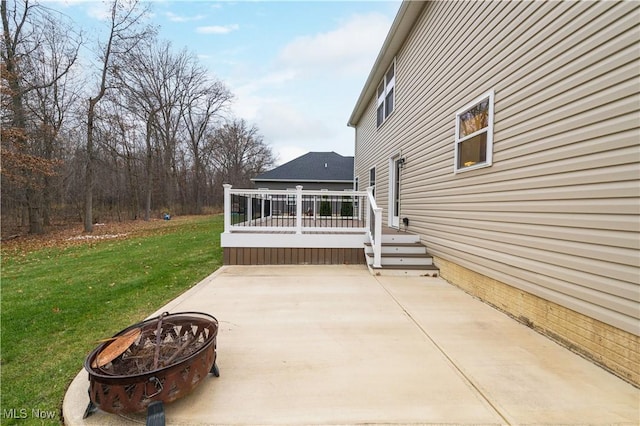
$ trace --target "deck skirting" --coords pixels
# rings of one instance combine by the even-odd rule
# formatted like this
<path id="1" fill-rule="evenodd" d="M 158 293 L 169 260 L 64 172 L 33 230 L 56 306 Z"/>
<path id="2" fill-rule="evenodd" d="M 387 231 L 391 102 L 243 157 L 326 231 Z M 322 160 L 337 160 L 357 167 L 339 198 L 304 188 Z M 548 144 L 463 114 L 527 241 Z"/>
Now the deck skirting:
<path id="1" fill-rule="evenodd" d="M 310 264 L 314 265 L 327 264 L 365 264 L 364 248 L 313 248 L 269 247 L 223 247 L 224 265 L 297 265 Z"/>

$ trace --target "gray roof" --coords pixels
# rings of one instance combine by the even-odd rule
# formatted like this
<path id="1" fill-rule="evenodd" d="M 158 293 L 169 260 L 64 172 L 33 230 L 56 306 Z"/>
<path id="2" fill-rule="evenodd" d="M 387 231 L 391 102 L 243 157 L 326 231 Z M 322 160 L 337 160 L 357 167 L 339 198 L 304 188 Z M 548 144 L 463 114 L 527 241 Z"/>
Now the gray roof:
<path id="1" fill-rule="evenodd" d="M 334 182 L 353 181 L 354 163 L 354 157 L 345 157 L 334 152 L 310 152 L 276 168 L 261 174 L 252 179 L 252 181 L 292 181 L 301 182 L 305 181 L 322 182 Z"/>

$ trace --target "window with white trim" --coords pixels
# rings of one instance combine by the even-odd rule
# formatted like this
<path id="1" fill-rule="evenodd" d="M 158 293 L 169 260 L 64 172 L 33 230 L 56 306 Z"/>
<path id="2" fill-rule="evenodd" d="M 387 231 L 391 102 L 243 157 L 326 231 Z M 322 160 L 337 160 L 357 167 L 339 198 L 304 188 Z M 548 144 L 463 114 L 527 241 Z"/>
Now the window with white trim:
<path id="1" fill-rule="evenodd" d="M 493 127 L 494 117 L 494 92 L 491 91 L 483 95 L 464 107 L 456 114 L 455 131 L 455 155 L 454 172 L 459 172 L 484 167 L 491 166 L 492 160 Z"/>
<path id="2" fill-rule="evenodd" d="M 374 167 L 369 170 L 369 187 L 373 187 L 373 195 L 375 196 L 376 175 L 375 171 L 375 167 Z"/>
<path id="3" fill-rule="evenodd" d="M 377 126 L 379 127 L 389 116 L 394 111 L 395 85 L 395 58 L 382 80 L 377 89 Z"/>

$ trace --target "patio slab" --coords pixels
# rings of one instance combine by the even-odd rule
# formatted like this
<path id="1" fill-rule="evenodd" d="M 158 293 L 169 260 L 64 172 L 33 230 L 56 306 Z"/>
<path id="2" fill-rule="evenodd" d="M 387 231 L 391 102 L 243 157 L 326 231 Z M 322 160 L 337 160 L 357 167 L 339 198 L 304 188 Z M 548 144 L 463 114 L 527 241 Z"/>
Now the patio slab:
<path id="1" fill-rule="evenodd" d="M 219 318 L 218 353 L 219 378 L 207 377 L 192 394 L 165 407 L 168 424 L 419 424 L 640 424 L 640 390 L 634 387 L 436 277 L 373 277 L 364 266 L 225 266 L 157 312 L 204 311 Z M 81 371 L 71 384 L 62 405 L 65 425 L 119 425 L 144 423 L 144 415 L 129 415 L 128 419 L 99 411 L 83 421 L 82 416 L 88 403 L 86 372 Z"/>

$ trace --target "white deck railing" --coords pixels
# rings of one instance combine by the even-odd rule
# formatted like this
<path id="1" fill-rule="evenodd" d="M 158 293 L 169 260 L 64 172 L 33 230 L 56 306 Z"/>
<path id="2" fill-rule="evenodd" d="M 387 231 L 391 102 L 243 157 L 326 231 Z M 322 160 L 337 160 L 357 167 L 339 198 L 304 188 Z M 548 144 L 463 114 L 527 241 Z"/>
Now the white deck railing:
<path id="1" fill-rule="evenodd" d="M 224 184 L 224 208 L 225 232 L 292 232 L 297 234 L 338 232 L 343 233 L 365 233 L 369 227 L 363 218 L 366 211 L 367 193 L 362 191 L 349 191 L 303 190 L 301 185 L 294 190 L 232 189 L 232 185 Z"/>
<path id="2" fill-rule="evenodd" d="M 362 247 L 364 242 L 371 240 L 378 265 L 380 261 L 382 226 L 382 209 L 378 208 L 372 195 L 372 191 L 351 191 L 303 190 L 303 186 L 297 186 L 295 190 L 236 189 L 230 185 L 224 184 L 224 232 L 221 237 L 222 247 Z"/>

